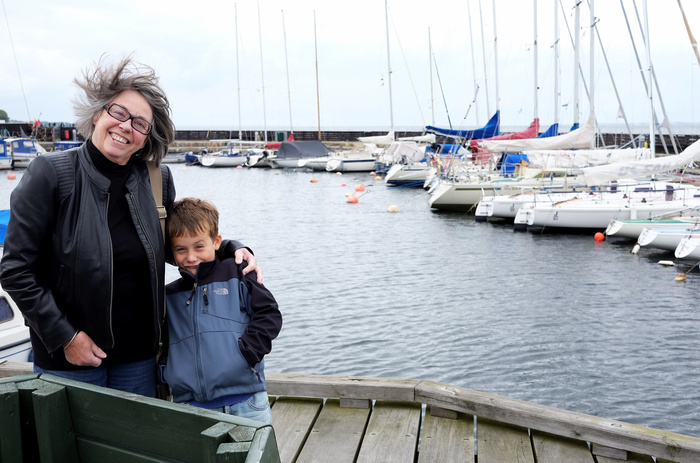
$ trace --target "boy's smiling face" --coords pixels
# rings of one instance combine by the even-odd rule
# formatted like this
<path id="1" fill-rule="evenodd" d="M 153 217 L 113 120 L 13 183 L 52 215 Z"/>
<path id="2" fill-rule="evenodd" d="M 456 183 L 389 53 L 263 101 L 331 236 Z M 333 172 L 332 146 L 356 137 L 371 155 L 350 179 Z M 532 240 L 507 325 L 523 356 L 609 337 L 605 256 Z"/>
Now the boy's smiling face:
<path id="1" fill-rule="evenodd" d="M 220 234 L 213 240 L 208 231 L 195 235 L 191 235 L 171 238 L 172 249 L 175 261 L 178 267 L 186 271 L 195 277 L 199 263 L 213 261 L 215 258 L 215 253 L 219 248 L 221 244 L 222 238 Z"/>

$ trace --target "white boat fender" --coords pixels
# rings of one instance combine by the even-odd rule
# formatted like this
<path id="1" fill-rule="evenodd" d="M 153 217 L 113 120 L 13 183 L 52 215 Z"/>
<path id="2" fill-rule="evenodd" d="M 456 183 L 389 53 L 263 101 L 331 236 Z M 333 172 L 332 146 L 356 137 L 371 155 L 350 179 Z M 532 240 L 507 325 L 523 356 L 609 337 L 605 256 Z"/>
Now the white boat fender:
<path id="1" fill-rule="evenodd" d="M 662 260 L 658 262 L 658 264 L 666 266 L 673 266 L 676 264 L 672 261 L 666 260 Z"/>
<path id="2" fill-rule="evenodd" d="M 638 252 L 640 248 L 640 247 L 639 243 L 636 243 L 630 252 L 632 254 L 636 255 Z"/>

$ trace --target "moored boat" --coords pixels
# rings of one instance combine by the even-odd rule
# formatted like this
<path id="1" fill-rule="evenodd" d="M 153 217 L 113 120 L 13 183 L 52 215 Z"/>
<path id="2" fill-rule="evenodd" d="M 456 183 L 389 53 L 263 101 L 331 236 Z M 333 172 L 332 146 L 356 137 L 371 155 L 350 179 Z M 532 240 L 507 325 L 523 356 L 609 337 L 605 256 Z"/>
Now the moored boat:
<path id="1" fill-rule="evenodd" d="M 313 168 L 319 170 L 325 169 L 325 162 L 331 154 L 331 150 L 320 141 L 316 140 L 309 141 L 289 141 L 281 143 L 276 155 L 269 159 L 271 168 L 289 168 L 294 169 L 302 167 Z"/>
<path id="2" fill-rule="evenodd" d="M 10 169 L 12 165 L 12 157 L 8 154 L 7 147 L 5 140 L 0 139 L 0 169 Z"/>
<path id="3" fill-rule="evenodd" d="M 11 163 L 12 167 L 27 167 L 32 160 L 38 156 L 47 152 L 38 142 L 36 139 L 28 138 L 5 138 L 8 153 L 12 159 Z"/>
<path id="4" fill-rule="evenodd" d="M 23 317 L 17 306 L 7 293 L 0 286 L 0 363 L 4 361 L 25 362 L 29 361 L 31 357 L 31 345 L 29 337 L 29 328 L 25 325 Z M 2 215 L 9 217 L 9 211 L 2 211 Z M 4 231 L 2 239 L 4 240 Z"/>

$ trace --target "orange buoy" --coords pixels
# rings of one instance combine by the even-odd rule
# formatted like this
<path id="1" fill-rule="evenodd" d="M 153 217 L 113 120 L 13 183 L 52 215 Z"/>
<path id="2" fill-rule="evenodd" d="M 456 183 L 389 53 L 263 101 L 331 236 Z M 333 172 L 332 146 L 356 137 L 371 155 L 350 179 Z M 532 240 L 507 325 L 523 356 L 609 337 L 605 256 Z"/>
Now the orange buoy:
<path id="1" fill-rule="evenodd" d="M 318 181 L 317 179 L 313 178 L 309 181 L 312 183 L 317 183 Z"/>
<path id="2" fill-rule="evenodd" d="M 7 178 L 10 180 L 15 180 L 16 178 L 16 174 L 12 173 L 8 174 Z"/>
<path id="3" fill-rule="evenodd" d="M 594 238 L 596 242 L 600 242 L 604 240 L 605 236 L 603 233 L 599 232 L 597 232 L 596 234 L 595 232 Z"/>
<path id="4" fill-rule="evenodd" d="M 237 169 L 241 169 L 244 168 L 240 165 L 236 166 Z"/>
<path id="5" fill-rule="evenodd" d="M 361 192 L 359 191 L 365 191 L 365 187 L 363 185 L 359 184 L 360 185 L 355 186 L 355 191 Z"/>
<path id="6" fill-rule="evenodd" d="M 358 203 L 358 198 L 351 194 L 350 194 L 346 202 L 349 203 Z"/>

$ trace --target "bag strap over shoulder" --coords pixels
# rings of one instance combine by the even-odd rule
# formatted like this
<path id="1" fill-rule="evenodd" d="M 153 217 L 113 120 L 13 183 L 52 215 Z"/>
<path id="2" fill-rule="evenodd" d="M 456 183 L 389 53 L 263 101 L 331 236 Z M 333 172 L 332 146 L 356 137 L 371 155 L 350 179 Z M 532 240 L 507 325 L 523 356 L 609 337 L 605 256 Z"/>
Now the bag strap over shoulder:
<path id="1" fill-rule="evenodd" d="M 167 216 L 167 212 L 163 202 L 163 177 L 161 169 L 156 164 L 154 161 L 147 161 L 151 187 L 159 215 L 163 238 L 165 241 L 165 220 Z"/>

